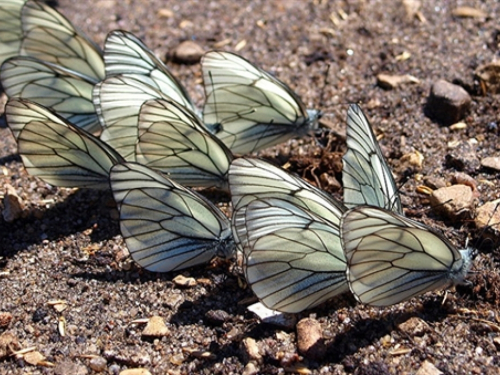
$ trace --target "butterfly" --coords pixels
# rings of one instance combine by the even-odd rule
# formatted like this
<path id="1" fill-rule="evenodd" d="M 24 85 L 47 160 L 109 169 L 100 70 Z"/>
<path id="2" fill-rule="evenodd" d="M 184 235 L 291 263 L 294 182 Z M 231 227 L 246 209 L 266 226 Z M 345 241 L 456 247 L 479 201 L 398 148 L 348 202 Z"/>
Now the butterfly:
<path id="1" fill-rule="evenodd" d="M 9 58 L 18 55 L 23 34 L 21 22 L 21 12 L 26 0 L 3 0 L 0 4 L 0 64 Z"/>
<path id="2" fill-rule="evenodd" d="M 359 302 L 376 306 L 386 306 L 404 301 L 428 291 L 446 288 L 450 286 L 463 283 L 470 267 L 472 249 L 457 250 L 450 242 L 424 225 L 387 209 L 370 206 L 360 206 L 347 211 L 341 219 L 341 232 L 342 244 L 347 260 L 347 276 L 350 289 Z"/>
<path id="3" fill-rule="evenodd" d="M 229 181 L 233 207 L 232 227 L 235 240 L 244 256 L 244 271 L 248 283 L 261 302 L 270 309 L 293 313 L 302 311 L 316 306 L 332 297 L 348 290 L 345 277 L 345 258 L 340 244 L 339 229 L 340 217 L 346 209 L 341 203 L 298 177 L 292 175 L 284 170 L 262 160 L 247 158 L 238 158 L 233 161 L 229 170 Z"/>
<path id="4" fill-rule="evenodd" d="M 137 162 L 163 172 L 170 178 L 184 186 L 195 187 L 216 187 L 228 190 L 227 177 L 230 164 L 233 159 L 231 152 L 217 138 L 207 131 L 196 115 L 175 102 L 163 99 L 145 101 L 140 110 L 139 119 L 139 135 L 135 151 Z"/>
<path id="5" fill-rule="evenodd" d="M 344 203 L 349 209 L 361 205 L 371 205 L 386 208 L 401 214 L 403 213 L 399 193 L 391 172 L 383 156 L 370 124 L 358 105 L 354 104 L 349 106 L 347 118 L 347 151 L 344 155 L 343 162 L 342 180 L 344 189 Z"/>
<path id="6" fill-rule="evenodd" d="M 119 154 L 110 147 L 95 137 L 44 107 L 28 100 L 19 98 L 11 98 L 6 105 L 5 111 L 7 123 L 15 135 L 18 145 L 18 152 L 28 173 L 41 179 L 54 186 L 105 189 L 109 189 L 109 171 L 113 165 L 124 160 Z"/>
<path id="7" fill-rule="evenodd" d="M 204 197 L 178 184 L 160 173 L 139 164 L 129 162 L 115 165 L 111 170 L 110 181 L 111 188 L 120 213 L 120 229 L 133 260 L 145 269 L 156 272 L 167 272 L 179 270 L 209 262 L 215 255 L 230 259 L 234 254 L 234 243 L 228 218 L 220 210 Z"/>
<path id="8" fill-rule="evenodd" d="M 206 96 L 206 100 L 203 110 L 203 120 L 206 125 L 214 128 L 216 124 L 220 129 L 216 134 L 233 153 L 240 154 L 245 154 L 257 151 L 283 142 L 295 135 L 301 135 L 316 126 L 320 113 L 315 110 L 307 110 L 299 97 L 286 85 L 271 75 L 256 67 L 240 56 L 227 52 L 219 52 L 213 51 L 205 54 L 201 62 Z"/>
<path id="9" fill-rule="evenodd" d="M 55 64 L 24 56 L 16 56 L 5 61 L 1 66 L 0 77 L 4 90 L 9 97 L 21 97 L 35 102 L 52 110 L 73 124 L 93 134 L 98 134 L 102 131 L 92 100 L 92 90 L 97 81 L 93 78 Z"/>

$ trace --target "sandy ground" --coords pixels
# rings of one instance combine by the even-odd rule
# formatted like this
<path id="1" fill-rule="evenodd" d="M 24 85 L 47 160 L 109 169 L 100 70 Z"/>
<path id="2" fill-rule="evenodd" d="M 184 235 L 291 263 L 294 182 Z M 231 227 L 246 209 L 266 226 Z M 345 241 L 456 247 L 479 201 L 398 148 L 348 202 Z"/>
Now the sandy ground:
<path id="1" fill-rule="evenodd" d="M 253 301 L 251 292 L 241 287 L 238 268 L 231 263 L 218 262 L 181 273 L 198 281 L 194 287 L 181 287 L 172 280 L 179 274 L 158 275 L 140 269 L 125 259 L 111 193 L 54 188 L 26 174 L 16 152 L 15 142 L 4 124 L 0 129 L 1 184 L 14 186 L 30 213 L 10 224 L 0 219 L 0 315 L 0 334 L 12 333 L 15 349 L 35 348 L 49 364 L 32 365 L 33 359 L 23 355 L 0 358 L 0 374 L 72 374 L 117 373 L 128 368 L 146 367 L 152 374 L 204 373 L 209 374 L 275 374 L 287 372 L 323 374 L 410 374 L 431 367 L 429 374 L 498 374 L 500 363 L 500 317 L 497 313 L 500 299 L 499 250 L 495 235 L 491 241 L 468 220 L 451 223 L 430 209 L 428 197 L 415 189 L 429 178 L 450 183 L 455 172 L 465 172 L 478 184 L 478 206 L 499 197 L 498 171 L 465 164 L 461 169 L 448 162 L 456 144 L 473 141 L 475 157 L 499 156 L 498 95 L 482 92 L 473 74 L 476 68 L 497 58 L 500 46 L 498 23 L 500 4 L 495 1 L 451 1 L 425 2 L 418 14 L 409 15 L 400 1 L 218 1 L 60 0 L 58 9 L 101 46 L 108 31 L 119 28 L 132 31 L 162 58 L 184 40 L 195 40 L 204 50 L 219 49 L 235 51 L 289 84 L 309 106 L 322 109 L 328 127 L 314 136 L 290 142 L 259 154 L 280 163 L 289 162 L 289 168 L 341 198 L 339 162 L 345 149 L 345 119 L 348 102 L 358 102 L 369 116 L 402 190 L 406 214 L 438 229 L 460 248 L 467 239 L 479 249 L 473 265 L 472 286 L 459 287 L 450 293 L 434 292 L 390 308 L 372 308 L 358 305 L 349 296 L 301 314 L 296 318 L 312 317 L 320 324 L 323 340 L 318 357 L 298 354 L 296 328 L 282 328 L 260 323 L 245 307 Z M 472 106 L 458 130 L 440 126 L 425 116 L 424 109 L 431 86 L 438 78 L 461 84 L 472 95 Z M 180 78 L 199 105 L 204 101 L 200 65 L 170 64 L 172 71 Z M 144 323 L 132 321 L 159 315 L 166 323 L 169 333 L 155 339 L 143 336 Z M 388 91 L 376 84 L 379 72 L 394 75 L 411 74 L 419 83 L 406 83 Z M 425 157 L 421 168 L 407 170 L 398 159 L 416 150 Z M 484 11 L 483 17 L 453 17 L 452 10 L 464 4 Z M 228 202 L 228 196 L 210 195 L 219 202 Z M 57 327 L 65 321 L 65 336 Z M 255 344 L 259 353 L 251 354 Z"/>

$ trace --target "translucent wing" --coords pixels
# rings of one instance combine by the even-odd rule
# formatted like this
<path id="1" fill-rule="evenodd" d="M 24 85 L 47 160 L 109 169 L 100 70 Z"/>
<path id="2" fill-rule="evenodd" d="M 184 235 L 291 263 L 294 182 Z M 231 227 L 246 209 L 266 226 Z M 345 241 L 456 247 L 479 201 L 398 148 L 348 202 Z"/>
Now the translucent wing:
<path id="1" fill-rule="evenodd" d="M 2 0 L 0 3 L 0 64 L 9 58 L 18 55 L 23 34 L 21 23 L 21 11 L 26 0 Z"/>
<path id="2" fill-rule="evenodd" d="M 233 210 L 233 232 L 236 241 L 244 245 L 248 235 L 245 224 L 245 209 L 254 199 L 273 198 L 279 198 L 290 202 L 299 207 L 310 211 L 338 228 L 342 214 L 347 209 L 339 202 L 321 190 L 313 186 L 302 179 L 291 174 L 282 169 L 262 160 L 247 158 L 239 158 L 232 161 L 229 171 L 229 181 Z"/>
<path id="3" fill-rule="evenodd" d="M 469 249 L 458 251 L 444 238 L 432 232 L 428 227 L 388 210 L 369 206 L 360 206 L 350 210 L 342 217 L 341 228 L 341 237 L 348 264 L 347 277 L 351 291 L 360 302 L 377 306 L 385 306 L 401 302 L 428 291 L 445 288 L 454 284 L 462 283 L 468 271 L 470 264 Z"/>
<path id="4" fill-rule="evenodd" d="M 23 37 L 20 54 L 37 58 L 44 61 L 51 62 L 93 78 L 98 81 L 103 80 L 105 72 L 101 49 L 85 35 L 74 27 L 67 19 L 54 9 L 47 5 L 36 1 L 28 0 L 22 10 L 22 19 Z"/>
<path id="5" fill-rule="evenodd" d="M 36 176 L 53 186 L 109 189 L 109 171 L 114 164 L 123 160 L 114 150 L 90 134 L 59 117 L 47 109 L 35 103 L 23 99 L 11 98 L 6 106 L 6 115 L 7 121 L 13 132 L 17 133 L 18 151 L 29 174 Z"/>
<path id="6" fill-rule="evenodd" d="M 52 110 L 73 124 L 91 133 L 98 134 L 102 130 L 92 101 L 92 89 L 97 82 L 92 78 L 53 64 L 28 57 L 15 57 L 8 60 L 2 65 L 0 74 L 2 86 L 9 97 L 20 97 L 31 100 Z"/>
<path id="7" fill-rule="evenodd" d="M 138 138 L 138 120 L 140 109 L 143 103 L 152 99 L 169 99 L 155 88 L 136 79 L 130 76 L 122 75 L 107 78 L 94 87 L 93 98 L 95 108 L 103 127 L 103 131 L 100 138 L 118 151 L 126 160 L 135 161 L 135 148 Z"/>
<path id="8" fill-rule="evenodd" d="M 227 175 L 232 158 L 232 154 L 217 138 L 207 131 L 195 115 L 174 102 L 159 99 L 147 101 L 141 108 L 139 119 L 139 138 L 136 148 L 136 157 L 138 162 L 161 171 L 180 184 L 192 187 L 219 187 L 227 190 Z"/>
<path id="9" fill-rule="evenodd" d="M 370 124 L 359 106 L 354 104 L 349 106 L 347 121 L 347 151 L 343 158 L 344 204 L 350 208 L 360 205 L 370 205 L 385 208 L 401 214 L 403 213 L 398 191 L 391 172 L 383 156 Z"/>
<path id="10" fill-rule="evenodd" d="M 177 184 L 171 180 L 145 166 L 132 163 L 126 163 L 113 166 L 110 178 L 111 187 L 120 212 L 120 226 L 123 237 L 134 261 L 148 270 L 156 272 L 166 272 L 178 270 L 208 262 L 215 256 L 231 257 L 235 251 L 229 221 L 222 212 L 202 196 Z"/>
<path id="11" fill-rule="evenodd" d="M 245 255 L 245 273 L 248 283 L 261 302 L 270 309 L 291 313 L 296 313 L 314 307 L 337 295 L 348 291 L 345 275 L 346 265 L 340 242 L 339 228 L 311 212 L 296 205 L 290 201 L 276 198 L 253 200 L 245 210 L 245 229 L 248 234 L 248 241 L 243 250 Z"/>
<path id="12" fill-rule="evenodd" d="M 270 75 L 254 66 L 246 60 L 234 54 L 226 52 L 209 52 L 202 58 L 202 66 L 206 95 L 206 101 L 203 111 L 204 123 L 210 125 L 219 124 L 221 128 L 217 135 L 234 153 L 245 154 L 278 144 L 296 135 L 302 134 L 315 125 L 319 115 L 318 111 L 308 111 L 298 96 L 286 85 Z"/>
<path id="13" fill-rule="evenodd" d="M 186 90 L 173 74 L 169 70 L 166 66 L 141 40 L 131 33 L 124 31 L 117 30 L 111 32 L 106 39 L 104 58 L 105 63 L 106 77 L 118 75 L 129 75 L 157 89 L 170 99 L 196 113 L 198 110 L 193 103 Z"/>

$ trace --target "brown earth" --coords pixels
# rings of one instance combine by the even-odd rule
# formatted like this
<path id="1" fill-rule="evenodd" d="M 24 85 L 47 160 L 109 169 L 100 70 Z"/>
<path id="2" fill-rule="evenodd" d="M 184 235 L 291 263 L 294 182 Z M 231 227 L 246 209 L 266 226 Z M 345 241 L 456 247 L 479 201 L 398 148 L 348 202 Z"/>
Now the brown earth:
<path id="1" fill-rule="evenodd" d="M 259 154 L 282 163 L 289 162 L 289 168 L 341 198 L 341 157 L 345 149 L 345 129 L 346 103 L 358 101 L 373 124 L 390 165 L 394 167 L 407 215 L 442 231 L 457 247 L 463 247 L 467 237 L 478 249 L 470 279 L 472 286 L 457 287 L 457 291 L 432 293 L 386 309 L 361 306 L 348 297 L 300 314 L 297 318 L 311 317 L 319 321 L 325 345 L 321 357 L 298 355 L 296 331 L 260 323 L 246 308 L 252 299 L 251 291 L 240 286 L 237 266 L 220 262 L 181 273 L 197 279 L 197 286 L 184 288 L 171 281 L 178 275 L 148 273 L 125 260 L 111 193 L 54 188 L 26 174 L 16 152 L 15 142 L 4 124 L 0 129 L 2 187 L 10 183 L 26 203 L 29 214 L 9 224 L 0 219 L 0 336 L 0 355 L 8 332 L 14 336 L 13 350 L 35 347 L 49 363 L 32 365 L 33 356 L 22 355 L 0 358 L 0 374 L 67 374 L 118 373 L 127 368 L 144 367 L 154 374 L 177 374 L 192 373 L 219 374 L 261 373 L 382 374 L 424 373 L 428 361 L 445 374 L 499 374 L 500 361 L 500 289 L 498 233 L 488 240 L 469 220 L 452 223 L 431 211 L 428 198 L 415 189 L 429 178 L 450 183 L 455 172 L 464 171 L 478 183 L 478 205 L 499 198 L 498 170 L 449 163 L 454 144 L 473 140 L 475 159 L 499 155 L 498 96 L 483 90 L 474 77 L 475 68 L 492 61 L 500 54 L 499 3 L 495 1 L 452 1 L 424 2 L 419 14 L 409 14 L 401 1 L 218 1 L 60 0 L 58 9 L 101 45 L 108 31 L 119 28 L 133 32 L 162 57 L 184 40 L 194 40 L 206 51 L 216 48 L 235 51 L 289 84 L 308 105 L 325 111 L 324 123 L 330 126 L 312 137 L 294 141 Z M 425 116 L 424 109 L 431 85 L 440 78 L 463 85 L 472 96 L 472 106 L 459 129 L 440 126 Z M 168 64 L 200 105 L 204 98 L 199 65 Z M 165 319 L 170 334 L 157 339 L 141 336 L 144 325 L 132 321 L 157 315 Z M 410 74 L 420 80 L 387 90 L 376 84 L 379 72 L 394 75 Z M 425 157 L 421 170 L 409 169 L 398 159 L 416 149 Z M 454 7 L 469 5 L 485 12 L 481 17 L 453 17 Z M 260 353 L 249 360 L 248 339 L 254 338 Z M 62 316 L 66 322 L 65 336 L 57 328 Z M 65 301 L 66 309 L 58 311 L 62 304 L 48 304 L 55 300 Z M 229 197 L 211 197 L 225 203 Z"/>

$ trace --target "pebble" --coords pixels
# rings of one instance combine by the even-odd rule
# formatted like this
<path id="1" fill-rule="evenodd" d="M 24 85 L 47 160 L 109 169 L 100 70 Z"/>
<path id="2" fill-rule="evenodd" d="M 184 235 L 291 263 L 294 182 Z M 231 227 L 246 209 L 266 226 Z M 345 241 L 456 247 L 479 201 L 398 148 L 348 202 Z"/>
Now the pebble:
<path id="1" fill-rule="evenodd" d="M 184 297 L 178 289 L 174 289 L 165 297 L 164 298 L 162 302 L 164 304 L 172 309 L 176 308 L 184 302 Z"/>
<path id="2" fill-rule="evenodd" d="M 24 361 L 30 364 L 35 366 L 37 365 L 44 360 L 45 360 L 45 358 L 40 352 L 36 351 L 26 353 L 23 357 Z"/>
<path id="3" fill-rule="evenodd" d="M 193 41 L 188 40 L 181 43 L 176 47 L 172 53 L 172 59 L 176 62 L 180 64 L 194 64 L 199 63 L 201 59 L 205 52 L 202 47 Z"/>
<path id="4" fill-rule="evenodd" d="M 161 337 L 170 335 L 170 330 L 166 325 L 163 318 L 159 316 L 154 316 L 149 319 L 147 324 L 142 333 L 143 336 L 152 337 Z"/>
<path id="5" fill-rule="evenodd" d="M 444 216 L 452 220 L 453 221 L 471 217 L 474 201 L 474 195 L 472 190 L 469 186 L 463 185 L 453 185 L 453 186 L 441 188 L 433 191 L 430 197 L 430 202 L 431 206 L 435 212 Z"/>
<path id="6" fill-rule="evenodd" d="M 15 189 L 11 185 L 7 184 L 6 186 L 6 190 L 3 201 L 4 209 L 2 213 L 3 217 L 6 222 L 12 222 L 21 217 L 22 217 L 24 209 L 24 203 L 22 199 L 18 195 Z"/>
<path id="7" fill-rule="evenodd" d="M 403 84 L 412 83 L 420 83 L 419 79 L 411 75 L 405 74 L 407 75 L 391 75 L 382 73 L 377 75 L 377 82 L 378 86 L 384 89 L 389 90 L 393 89 Z"/>
<path id="8" fill-rule="evenodd" d="M 484 12 L 482 10 L 467 6 L 459 6 L 461 7 L 454 8 L 452 11 L 452 15 L 456 17 L 480 18 L 484 18 L 488 15 Z"/>
<path id="9" fill-rule="evenodd" d="M 81 364 L 75 363 L 69 360 L 61 360 L 63 361 L 57 363 L 56 367 L 54 369 L 54 374 L 57 375 L 86 375 L 90 372 L 89 371 L 86 366 L 85 366 Z"/>
<path id="10" fill-rule="evenodd" d="M 249 362 L 245 367 L 243 371 L 242 375 L 255 375 L 259 373 L 260 371 L 258 367 L 252 362 Z"/>
<path id="11" fill-rule="evenodd" d="M 291 329 L 295 326 L 296 322 L 296 316 L 293 314 L 288 314 L 272 310 L 264 306 L 262 303 L 258 302 L 247 307 L 247 309 L 257 315 L 263 323 L 270 324 Z"/>
<path id="12" fill-rule="evenodd" d="M 421 319 L 416 317 L 412 317 L 397 326 L 400 331 L 412 336 L 422 336 L 430 331 L 428 324 Z"/>
<path id="13" fill-rule="evenodd" d="M 148 370 L 144 368 L 137 368 L 133 369 L 127 369 L 120 372 L 119 375 L 151 375 L 151 372 Z"/>
<path id="14" fill-rule="evenodd" d="M 244 357 L 246 362 L 252 361 L 256 361 L 257 363 L 261 363 L 262 361 L 262 356 L 261 354 L 258 346 L 256 340 L 250 337 L 246 337 L 241 341 L 241 345 Z"/>
<path id="15" fill-rule="evenodd" d="M 476 212 L 474 220 L 475 224 L 477 228 L 482 229 L 488 226 L 497 225 L 493 228 L 500 231 L 500 199 L 495 200 L 486 203 L 480 207 L 476 209 Z"/>
<path id="16" fill-rule="evenodd" d="M 223 310 L 210 310 L 206 312 L 205 317 L 207 321 L 211 324 L 216 325 L 221 325 L 225 322 L 231 319 L 231 315 L 226 312 Z"/>
<path id="17" fill-rule="evenodd" d="M 314 360 L 322 358 L 325 354 L 326 348 L 322 334 L 322 329 L 320 324 L 317 320 L 310 318 L 304 318 L 298 322 L 296 327 L 297 333 L 297 344 L 298 352 L 308 358 Z"/>
<path id="18" fill-rule="evenodd" d="M 13 334 L 9 332 L 5 332 L 0 335 L 0 359 L 2 359 L 8 356 L 13 352 L 11 351 L 19 350 L 20 346 L 17 337 Z"/>
<path id="19" fill-rule="evenodd" d="M 12 320 L 13 317 L 11 313 L 7 312 L 0 312 L 0 327 L 3 328 L 8 326 Z"/>
<path id="20" fill-rule="evenodd" d="M 107 366 L 107 360 L 104 358 L 100 356 L 98 356 L 91 359 L 89 365 L 91 369 L 98 372 L 102 372 L 106 370 Z"/>
<path id="21" fill-rule="evenodd" d="M 482 65 L 477 68 L 474 73 L 475 79 L 479 81 L 484 95 L 488 93 L 492 94 L 496 94 L 500 93 L 500 62 L 494 61 L 494 62 Z"/>
<path id="22" fill-rule="evenodd" d="M 476 150 L 477 146 L 471 140 L 460 142 L 454 146 L 446 156 L 446 166 L 454 168 L 460 171 L 464 171 L 468 173 L 474 173 L 480 166 L 480 162 L 476 154 Z"/>
<path id="23" fill-rule="evenodd" d="M 197 285 L 197 283 L 195 279 L 191 277 L 187 277 L 181 274 L 177 276 L 172 280 L 176 285 L 186 287 L 192 287 L 196 285 Z"/>
<path id="24" fill-rule="evenodd" d="M 419 369 L 416 373 L 416 375 L 439 375 L 444 373 L 435 367 L 432 363 L 428 361 L 424 361 Z"/>
<path id="25" fill-rule="evenodd" d="M 420 172 L 422 169 L 424 157 L 420 152 L 415 150 L 415 151 L 405 154 L 400 158 L 400 163 L 398 169 L 402 171 L 407 171 Z"/>
<path id="26" fill-rule="evenodd" d="M 487 157 L 481 160 L 481 165 L 486 168 L 492 169 L 498 171 L 500 171 L 500 157 L 496 156 L 492 156 L 494 157 Z"/>
<path id="27" fill-rule="evenodd" d="M 452 175 L 452 176 L 451 180 L 453 184 L 457 184 L 469 186 L 473 191 L 474 192 L 478 192 L 477 183 L 475 179 L 469 175 L 465 173 L 461 172 L 457 172 Z"/>
<path id="28" fill-rule="evenodd" d="M 426 104 L 426 113 L 432 118 L 444 125 L 451 125 L 458 122 L 464 117 L 470 106 L 471 102 L 471 98 L 467 91 L 460 86 L 448 82 L 444 80 L 437 80 L 432 86 L 431 91 Z"/>

